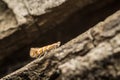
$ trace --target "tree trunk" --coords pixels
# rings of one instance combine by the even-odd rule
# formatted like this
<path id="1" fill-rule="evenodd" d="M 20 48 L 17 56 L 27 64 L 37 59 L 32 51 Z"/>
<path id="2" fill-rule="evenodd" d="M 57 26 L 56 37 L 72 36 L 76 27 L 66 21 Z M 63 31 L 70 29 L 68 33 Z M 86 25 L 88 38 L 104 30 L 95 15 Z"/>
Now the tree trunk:
<path id="1" fill-rule="evenodd" d="M 7 0 L 2 0 L 0 6 L 5 6 L 0 9 L 0 25 L 2 26 L 0 30 L 0 59 L 1 63 L 0 64 L 1 67 L 8 66 L 0 70 L 9 68 L 11 66 L 5 65 L 6 59 L 10 60 L 11 58 L 17 59 L 16 57 L 23 58 L 22 63 L 18 61 L 13 63 L 15 65 L 22 66 L 26 64 L 27 65 L 8 75 L 0 79 L 3 80 L 47 80 L 45 79 L 54 80 L 97 80 L 95 79 L 102 80 L 110 79 L 119 80 L 120 76 L 120 62 L 119 64 L 120 58 L 120 40 L 119 42 L 120 36 L 120 14 L 119 7 L 120 1 L 108 0 L 71 0 L 67 1 L 63 0 L 59 0 L 51 2 L 46 2 L 41 0 L 35 1 L 30 2 L 29 0 L 21 1 L 20 0 L 15 2 L 14 0 L 10 2 Z M 58 48 L 48 52 L 46 56 L 38 58 L 32 61 L 28 56 L 29 52 L 29 48 L 34 47 L 42 46 L 46 44 L 54 42 L 59 40 L 63 44 Z M 111 9 L 115 9 L 108 13 L 106 9 Z M 101 13 L 105 12 L 109 14 L 104 15 L 99 13 L 99 10 Z M 78 27 L 73 27 L 73 24 L 79 24 Z M 113 13 L 115 13 L 108 18 L 105 17 Z M 104 19 L 106 18 L 103 22 L 98 22 Z M 101 8 L 106 8 L 105 11 Z M 23 57 L 25 52 L 25 58 Z M 96 25 L 94 24 L 99 23 Z"/>

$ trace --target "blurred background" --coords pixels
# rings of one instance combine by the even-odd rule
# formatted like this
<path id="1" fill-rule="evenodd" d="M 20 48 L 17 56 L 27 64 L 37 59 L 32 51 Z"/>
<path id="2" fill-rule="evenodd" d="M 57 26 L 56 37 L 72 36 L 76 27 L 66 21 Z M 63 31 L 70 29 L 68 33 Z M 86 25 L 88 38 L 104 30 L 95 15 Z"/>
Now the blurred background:
<path id="1" fill-rule="evenodd" d="M 29 53 L 30 48 L 33 47 L 40 47 L 45 46 L 49 44 L 51 44 L 58 41 L 61 41 L 62 45 L 63 45 L 67 42 L 81 34 L 101 21 L 102 21 L 106 18 L 114 13 L 118 10 L 120 9 L 120 0 L 102 0 L 104 1 L 99 0 L 94 3 L 90 4 L 86 6 L 81 9 L 78 9 L 78 10 L 74 12 L 61 22 L 61 23 L 53 25 L 54 27 L 47 30 L 48 31 L 43 31 L 41 34 L 37 33 L 34 35 L 32 36 L 40 35 L 36 37 L 35 38 L 35 39 L 29 43 L 17 49 L 12 51 L 10 55 L 7 51 L 8 56 L 4 56 L 6 57 L 0 59 L 0 78 L 22 67 L 33 60 L 35 59 L 30 58 Z M 2 16 L 6 15 L 10 15 L 9 8 L 7 4 L 2 1 L 0 1 L 0 24 L 2 24 Z M 8 44 L 11 38 L 7 37 L 4 37 L 6 38 L 0 40 L 0 47 L 1 53 L 0 51 L 0 56 L 2 56 L 2 54 L 5 54 L 1 51 L 3 50 L 2 48 L 4 44 Z M 50 15 L 48 14 L 44 14 L 39 17 L 37 16 L 33 16 L 35 20 L 39 20 L 39 19 L 44 18 L 44 16 Z M 21 46 L 21 44 L 14 43 L 15 45 L 20 46 Z M 24 25 L 22 25 L 23 27 L 21 28 L 24 28 L 24 26 L 28 26 L 28 24 Z M 9 47 L 6 47 L 6 50 L 9 50 Z M 24 32 L 22 32 L 26 35 L 28 33 Z M 17 34 L 15 33 L 11 35 L 13 36 Z M 7 24 L 11 24 L 13 23 L 9 23 Z M 19 37 L 18 35 L 16 38 Z M 11 46 L 12 48 L 12 45 L 8 45 Z M 22 41 L 21 39 L 20 42 Z M 28 15 L 27 17 L 29 17 Z M 36 19 L 37 17 L 38 19 Z M 34 24 L 33 22 L 32 24 Z M 0 27 L 2 27 L 1 25 Z M 29 42 L 29 40 L 27 41 Z M 7 11 L 8 10 L 8 13 Z"/>

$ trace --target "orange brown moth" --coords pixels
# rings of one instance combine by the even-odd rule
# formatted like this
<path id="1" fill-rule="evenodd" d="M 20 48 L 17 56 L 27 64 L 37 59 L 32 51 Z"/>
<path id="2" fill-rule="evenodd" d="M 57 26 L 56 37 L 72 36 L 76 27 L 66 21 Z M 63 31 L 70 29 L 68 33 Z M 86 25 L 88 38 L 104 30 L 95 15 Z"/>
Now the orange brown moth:
<path id="1" fill-rule="evenodd" d="M 43 56 L 45 53 L 50 51 L 51 50 L 56 48 L 60 46 L 60 42 L 56 42 L 58 43 L 54 43 L 50 45 L 49 45 L 39 48 L 31 48 L 30 51 L 30 57 L 35 58 L 40 57 L 38 56 Z"/>

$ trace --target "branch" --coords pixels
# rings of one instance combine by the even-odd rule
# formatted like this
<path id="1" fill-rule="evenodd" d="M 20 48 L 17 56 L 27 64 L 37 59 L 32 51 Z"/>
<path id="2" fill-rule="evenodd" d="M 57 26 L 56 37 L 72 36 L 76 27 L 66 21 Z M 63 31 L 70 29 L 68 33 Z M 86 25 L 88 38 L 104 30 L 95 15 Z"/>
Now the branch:
<path id="1" fill-rule="evenodd" d="M 59 80 L 63 79 L 64 80 L 74 80 L 78 79 L 85 80 L 96 80 L 96 78 L 100 80 L 107 79 L 119 79 L 119 74 L 118 74 L 120 70 L 119 68 L 120 66 L 119 59 L 120 61 L 120 40 L 120 11 L 117 11 L 116 13 L 106 19 L 105 21 L 101 22 L 95 26 L 79 36 L 58 48 L 49 52 L 46 56 L 38 58 L 33 61 L 27 65 L 20 69 L 0 79 L 3 80 L 7 80 L 5 79 L 11 80 L 9 79 L 15 80 L 19 79 L 23 80 L 24 79 L 37 80 L 41 79 L 40 80 L 48 79 L 52 80 L 54 79 Z"/>
<path id="2" fill-rule="evenodd" d="M 0 60 L 1 60 L 5 57 L 11 54 L 15 51 L 27 45 L 32 43 L 35 39 L 39 38 L 42 34 L 49 31 L 54 28 L 58 28 L 54 26 L 61 24 L 60 23 L 64 21 L 65 21 L 65 19 L 69 17 L 74 13 L 86 6 L 94 3 L 100 0 L 67 0 L 69 1 L 61 0 L 56 0 L 52 2 L 51 2 L 47 0 L 43 0 L 43 2 L 39 2 L 39 0 L 37 1 L 38 2 L 34 1 L 33 2 L 28 0 L 23 1 L 19 0 L 16 1 L 12 0 L 13 1 L 6 0 L 2 0 L 4 1 L 0 1 L 0 3 L 3 5 L 0 5 L 1 7 L 5 7 L 1 12 L 1 18 L 2 22 L 0 22 L 0 49 L 2 49 L 0 52 Z M 105 5 L 112 1 L 104 1 L 104 5 Z M 6 45 L 6 42 L 10 42 L 8 43 Z M 37 6 L 34 6 L 35 5 Z"/>

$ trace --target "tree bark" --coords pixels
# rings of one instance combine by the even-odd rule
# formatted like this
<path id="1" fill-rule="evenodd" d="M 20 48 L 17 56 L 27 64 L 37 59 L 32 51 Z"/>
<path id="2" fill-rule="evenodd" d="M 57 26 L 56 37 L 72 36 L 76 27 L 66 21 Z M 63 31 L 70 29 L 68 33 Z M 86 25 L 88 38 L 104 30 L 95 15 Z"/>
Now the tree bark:
<path id="1" fill-rule="evenodd" d="M 106 0 L 100 1 L 102 0 L 71 0 L 65 1 L 67 0 L 59 0 L 51 2 L 46 0 L 36 1 L 37 0 L 33 1 L 25 0 L 24 1 L 20 0 L 14 0 L 10 1 L 8 0 L 5 0 L 1 1 L 1 7 L 2 7 L 0 12 L 1 16 L 1 21 L 0 26 L 3 26 L 1 27 L 0 28 L 0 60 L 4 59 L 4 57 L 5 57 L 15 53 L 14 52 L 30 44 L 35 40 L 40 37 L 43 33 L 47 32 L 54 28 L 57 28 L 57 25 L 64 21 L 74 13 L 89 5 L 98 2 L 96 3 L 100 3 L 93 7 L 96 7 L 93 9 L 97 9 L 101 7 L 102 6 L 104 6 L 109 3 L 113 2 L 115 0 Z M 48 4 L 50 5 L 47 5 Z M 89 12 L 89 9 L 88 10 Z M 87 10 L 86 11 L 87 13 Z M 44 14 L 45 13 L 47 14 Z"/>
<path id="2" fill-rule="evenodd" d="M 108 80 L 110 79 L 115 80 L 119 80 L 120 76 L 120 62 L 119 64 L 120 58 L 120 11 L 118 11 L 103 21 L 99 23 L 84 33 L 80 35 L 72 40 L 56 49 L 49 52 L 48 52 L 46 56 L 42 57 L 40 57 L 36 59 L 22 68 L 0 79 L 3 80 L 47 80 L 45 79 L 54 80 L 98 80 Z"/>

